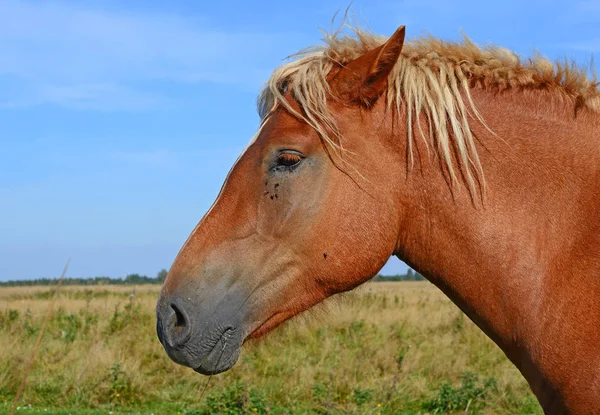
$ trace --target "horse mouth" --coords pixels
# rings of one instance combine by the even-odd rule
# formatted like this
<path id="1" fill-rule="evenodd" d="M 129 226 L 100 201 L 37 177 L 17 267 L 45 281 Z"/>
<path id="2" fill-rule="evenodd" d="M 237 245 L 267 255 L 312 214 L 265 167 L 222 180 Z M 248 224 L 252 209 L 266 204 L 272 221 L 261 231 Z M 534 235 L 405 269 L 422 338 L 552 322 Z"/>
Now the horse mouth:
<path id="1" fill-rule="evenodd" d="M 205 355 L 200 364 L 193 368 L 195 372 L 205 375 L 211 375 L 220 373 L 230 369 L 237 360 L 239 348 L 234 345 L 235 341 L 231 341 L 234 334 L 234 330 L 232 327 L 228 327 L 212 342 L 215 343 L 207 347 L 208 351 Z"/>

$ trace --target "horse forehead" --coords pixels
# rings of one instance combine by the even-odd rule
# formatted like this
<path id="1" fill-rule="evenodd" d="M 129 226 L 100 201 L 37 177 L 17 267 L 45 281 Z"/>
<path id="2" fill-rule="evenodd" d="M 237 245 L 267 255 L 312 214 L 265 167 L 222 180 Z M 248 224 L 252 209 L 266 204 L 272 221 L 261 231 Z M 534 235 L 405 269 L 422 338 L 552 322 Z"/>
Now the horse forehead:
<path id="1" fill-rule="evenodd" d="M 257 137 L 255 141 L 265 144 L 288 144 L 295 142 L 302 144 L 307 144 L 318 140 L 318 135 L 315 130 L 305 122 L 300 120 L 283 108 L 278 108 L 269 116 Z"/>

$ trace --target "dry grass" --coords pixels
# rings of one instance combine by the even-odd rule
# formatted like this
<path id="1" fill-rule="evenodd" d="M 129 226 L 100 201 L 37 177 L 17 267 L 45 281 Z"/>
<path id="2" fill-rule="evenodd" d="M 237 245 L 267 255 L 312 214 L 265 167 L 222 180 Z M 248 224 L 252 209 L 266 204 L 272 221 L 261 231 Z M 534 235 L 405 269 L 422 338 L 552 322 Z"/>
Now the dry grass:
<path id="1" fill-rule="evenodd" d="M 464 414 L 464 403 L 470 400 L 469 413 L 541 413 L 522 377 L 498 349 L 433 286 L 427 282 L 371 283 L 326 304 L 286 325 L 265 339 L 246 346 L 239 364 L 228 373 L 214 377 L 205 398 L 200 403 L 199 394 L 207 379 L 168 360 L 155 335 L 154 307 L 159 287 L 149 286 L 131 287 L 65 287 L 58 299 L 23 398 L 25 413 L 43 413 L 63 413 L 58 408 L 83 410 L 144 413 L 288 413 L 292 414 L 319 413 L 443 413 L 454 409 Z M 48 287 L 0 288 L 0 403 L 11 402 L 50 298 Z M 476 375 L 464 378 L 466 371 Z"/>
<path id="2" fill-rule="evenodd" d="M 14 414 L 18 407 L 18 405 L 26 384 L 28 376 L 30 372 L 43 337 L 52 313 L 52 308 L 60 291 L 64 277 L 67 271 L 70 262 L 70 258 L 66 264 L 56 286 L 53 287 L 54 293 L 48 307 L 40 330 L 26 367 L 24 369 L 20 385 L 18 389 L 10 411 L 10 415 Z"/>

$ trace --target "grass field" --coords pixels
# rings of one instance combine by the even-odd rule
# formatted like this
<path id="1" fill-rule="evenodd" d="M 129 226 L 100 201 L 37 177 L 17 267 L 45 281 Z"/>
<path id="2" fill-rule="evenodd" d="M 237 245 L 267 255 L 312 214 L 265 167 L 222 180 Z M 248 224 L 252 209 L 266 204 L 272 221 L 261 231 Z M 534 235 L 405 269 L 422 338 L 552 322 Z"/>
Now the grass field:
<path id="1" fill-rule="evenodd" d="M 267 338 L 245 346 L 241 359 L 230 372 L 212 377 L 205 394 L 200 396 L 209 379 L 169 361 L 155 334 L 154 309 L 158 286 L 116 287 L 65 287 L 60 293 L 20 403 L 19 414 L 229 414 L 418 414 L 422 413 L 541 414 L 541 410 L 521 375 L 507 360 L 499 349 L 432 285 L 426 282 L 401 282 L 397 283 L 369 283 L 353 292 L 334 299 L 278 329 Z M 51 295 L 49 287 L 0 288 L 0 413 L 8 413 L 43 320 Z"/>

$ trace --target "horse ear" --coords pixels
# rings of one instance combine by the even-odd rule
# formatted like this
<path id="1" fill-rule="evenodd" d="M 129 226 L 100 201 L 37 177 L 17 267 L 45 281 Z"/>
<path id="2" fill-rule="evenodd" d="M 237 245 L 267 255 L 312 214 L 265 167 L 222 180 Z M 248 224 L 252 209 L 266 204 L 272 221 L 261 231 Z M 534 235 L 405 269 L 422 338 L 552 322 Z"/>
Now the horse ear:
<path id="1" fill-rule="evenodd" d="M 367 106 L 373 105 L 380 95 L 385 91 L 387 84 L 387 78 L 398 59 L 404 43 L 405 35 L 405 26 L 401 26 L 383 45 L 366 53 L 347 64 L 334 74 L 334 76 L 331 80 L 331 86 L 335 94 L 343 100 L 360 103 Z"/>

